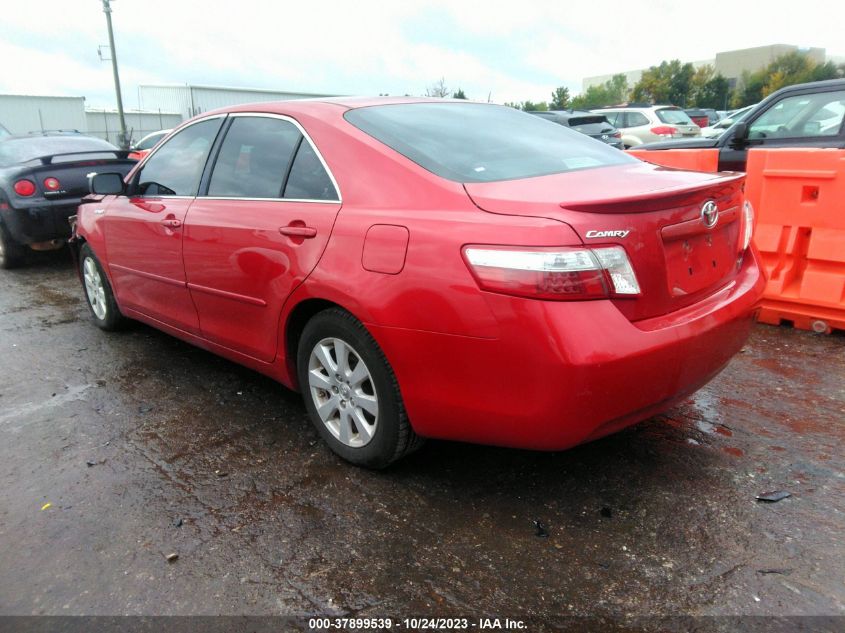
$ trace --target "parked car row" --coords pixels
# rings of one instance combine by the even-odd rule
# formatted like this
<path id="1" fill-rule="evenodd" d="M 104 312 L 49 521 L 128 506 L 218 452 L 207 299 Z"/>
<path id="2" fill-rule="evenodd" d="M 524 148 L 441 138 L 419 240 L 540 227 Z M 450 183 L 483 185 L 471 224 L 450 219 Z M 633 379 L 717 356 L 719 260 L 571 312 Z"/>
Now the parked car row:
<path id="1" fill-rule="evenodd" d="M 567 127 L 610 145 L 619 149 L 623 149 L 623 145 L 621 132 L 611 125 L 605 116 L 587 111 L 573 110 L 563 111 L 530 111 L 529 113 Z"/>
<path id="2" fill-rule="evenodd" d="M 696 137 L 701 135 L 701 129 L 690 118 L 686 111 L 671 105 L 633 105 L 609 107 L 588 111 L 569 110 L 551 111 L 530 111 L 531 114 L 576 130 L 619 149 L 626 149 L 646 143 L 667 139 Z"/>
<path id="3" fill-rule="evenodd" d="M 644 145 L 638 149 L 650 150 L 715 148 L 719 150 L 719 170 L 730 171 L 745 171 L 748 149 L 755 147 L 818 147 L 845 148 L 845 78 L 788 86 L 773 93 L 759 103 L 735 114 L 731 125 L 717 137 L 682 140 L 672 140 Z"/>

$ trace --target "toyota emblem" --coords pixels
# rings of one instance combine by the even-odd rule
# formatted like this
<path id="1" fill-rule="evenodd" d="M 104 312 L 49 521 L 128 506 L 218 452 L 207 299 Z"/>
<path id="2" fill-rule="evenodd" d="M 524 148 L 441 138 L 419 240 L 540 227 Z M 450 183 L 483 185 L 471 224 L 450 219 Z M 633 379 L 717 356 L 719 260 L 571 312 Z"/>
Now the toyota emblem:
<path id="1" fill-rule="evenodd" d="M 717 224 L 719 216 L 719 210 L 717 204 L 712 200 L 708 200 L 702 205 L 700 214 L 701 220 L 705 227 L 712 228 Z"/>

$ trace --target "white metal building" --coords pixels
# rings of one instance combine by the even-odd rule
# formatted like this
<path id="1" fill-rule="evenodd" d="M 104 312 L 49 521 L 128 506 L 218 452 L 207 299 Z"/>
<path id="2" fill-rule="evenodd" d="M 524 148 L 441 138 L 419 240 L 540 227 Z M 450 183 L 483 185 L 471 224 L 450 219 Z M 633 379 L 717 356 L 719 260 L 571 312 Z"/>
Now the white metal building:
<path id="1" fill-rule="evenodd" d="M 235 88 L 195 85 L 141 85 L 138 89 L 138 101 L 140 110 L 175 112 L 181 113 L 183 117 L 188 118 L 207 111 L 227 106 L 253 102 L 276 101 L 321 97 L 337 96 L 338 95 L 294 92 L 287 92 L 259 89 Z"/>
<path id="2" fill-rule="evenodd" d="M 222 107 L 244 103 L 336 96 L 336 95 L 240 88 L 232 88 L 196 85 L 175 85 L 169 86 L 143 85 L 138 88 L 138 110 L 124 110 L 126 126 L 132 140 L 137 141 L 150 132 L 175 127 L 184 120 L 201 113 Z M 45 130 L 75 130 L 105 139 L 116 144 L 120 127 L 117 110 L 86 108 L 84 97 L 63 97 L 20 95 L 0 95 L 0 121 L 13 135 Z"/>
<path id="3" fill-rule="evenodd" d="M 117 145 L 120 127 L 117 110 L 86 108 L 84 97 L 67 97 L 0 94 L 0 123 L 13 134 L 23 134 L 48 130 L 73 130 L 105 139 Z M 162 111 L 147 112 L 135 110 L 126 110 L 124 115 L 128 132 L 132 140 L 137 141 L 150 132 L 175 127 L 185 119 L 178 112 Z"/>
<path id="4" fill-rule="evenodd" d="M 60 129 L 86 131 L 85 102 L 84 97 L 65 97 L 22 95 L 6 95 L 0 95 L 0 123 L 4 126 L 13 134 L 25 134 L 29 132 Z"/>

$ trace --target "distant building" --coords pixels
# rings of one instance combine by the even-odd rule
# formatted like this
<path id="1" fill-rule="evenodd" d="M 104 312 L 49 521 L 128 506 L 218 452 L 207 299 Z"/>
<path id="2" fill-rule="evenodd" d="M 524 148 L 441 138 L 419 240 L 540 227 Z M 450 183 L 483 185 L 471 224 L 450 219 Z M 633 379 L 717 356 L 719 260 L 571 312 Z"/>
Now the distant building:
<path id="1" fill-rule="evenodd" d="M 183 117 L 189 118 L 210 110 L 243 103 L 290 100 L 320 97 L 328 97 L 337 95 L 318 93 L 286 92 L 260 89 L 236 88 L 196 85 L 141 85 L 138 90 L 140 109 L 148 111 L 162 110 L 181 113 Z"/>
<path id="2" fill-rule="evenodd" d="M 24 134 L 37 131 L 62 129 L 86 131 L 85 106 L 85 97 L 64 97 L 29 95 L 18 95 L 2 94 L 0 98 L 0 123 L 4 126 L 13 134 Z"/>
<path id="3" fill-rule="evenodd" d="M 255 102 L 276 101 L 333 96 L 337 95 L 192 85 L 159 86 L 155 85 L 143 85 L 138 88 L 139 109 L 123 111 L 127 131 L 134 142 L 151 132 L 175 127 L 185 120 L 203 112 L 231 105 Z M 0 94 L 0 123 L 15 135 L 46 130 L 74 130 L 104 139 L 116 144 L 120 126 L 116 109 L 96 109 L 85 106 L 85 97 L 66 97 Z"/>
<path id="4" fill-rule="evenodd" d="M 772 44 L 772 45 L 721 52 L 716 53 L 715 59 L 692 62 L 695 69 L 708 64 L 713 66 L 716 73 L 720 73 L 727 79 L 732 87 L 745 71 L 754 72 L 766 67 L 779 56 L 789 53 L 799 51 L 818 63 L 823 63 L 827 60 L 825 48 L 801 48 L 797 46 L 784 44 Z M 615 74 L 626 74 L 629 86 L 633 86 L 640 80 L 645 69 L 639 69 L 583 78 L 582 90 L 586 91 L 589 87 L 604 84 Z"/>

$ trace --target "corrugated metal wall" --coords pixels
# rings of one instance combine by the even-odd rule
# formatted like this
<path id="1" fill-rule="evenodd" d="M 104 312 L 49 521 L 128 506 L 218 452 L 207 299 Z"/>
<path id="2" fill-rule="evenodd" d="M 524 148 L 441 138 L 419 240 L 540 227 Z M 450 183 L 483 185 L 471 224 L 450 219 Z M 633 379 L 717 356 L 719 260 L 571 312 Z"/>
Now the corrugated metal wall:
<path id="1" fill-rule="evenodd" d="M 334 95 L 226 88 L 203 86 L 157 86 L 141 85 L 139 89 L 139 108 L 143 110 L 155 110 L 159 108 L 166 111 L 179 112 L 186 118 L 225 106 L 254 102 L 279 101 L 317 97 L 326 97 Z"/>
<path id="2" fill-rule="evenodd" d="M 138 89 L 138 106 L 140 110 L 156 110 L 160 109 L 167 112 L 176 112 L 181 113 L 184 118 L 191 118 L 189 96 L 187 88 L 183 86 L 140 86 Z"/>
<path id="3" fill-rule="evenodd" d="M 124 113 L 127 130 L 131 138 L 135 143 L 151 132 L 176 127 L 184 120 L 181 114 L 170 112 L 146 112 L 128 111 Z M 116 111 L 108 110 L 99 110 L 90 108 L 85 111 L 87 134 L 99 137 L 116 144 L 120 128 L 118 115 Z"/>
<path id="4" fill-rule="evenodd" d="M 12 134 L 23 134 L 33 131 L 53 129 L 75 129 L 81 131 L 86 130 L 85 102 L 84 97 L 62 97 L 15 95 L 0 95 L 0 121 Z"/>

